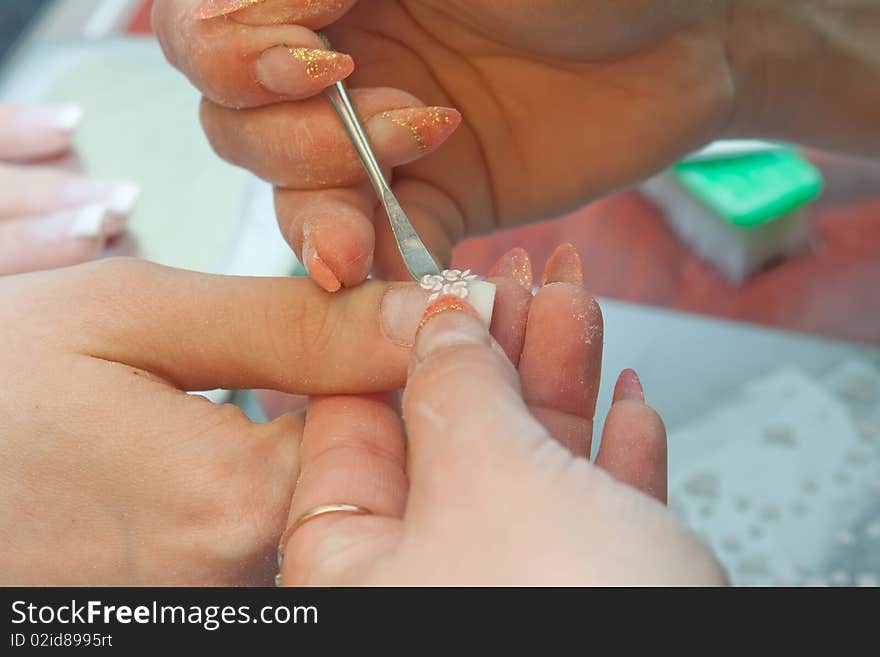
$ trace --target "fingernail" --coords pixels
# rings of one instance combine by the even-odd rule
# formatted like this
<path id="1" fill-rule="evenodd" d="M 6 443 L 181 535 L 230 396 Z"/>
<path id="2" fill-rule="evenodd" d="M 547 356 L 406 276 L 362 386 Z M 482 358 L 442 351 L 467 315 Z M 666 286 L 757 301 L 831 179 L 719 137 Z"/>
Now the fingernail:
<path id="1" fill-rule="evenodd" d="M 414 284 L 401 284 L 390 287 L 384 294 L 380 303 L 380 317 L 382 334 L 390 341 L 402 347 L 412 347 L 423 316 L 428 306 L 428 298 L 429 294 Z"/>
<path id="2" fill-rule="evenodd" d="M 488 330 L 472 306 L 458 297 L 448 295 L 439 298 L 427 308 L 419 325 L 414 352 L 414 363 L 419 363 L 438 351 L 452 347 L 472 344 L 491 345 Z"/>
<path id="3" fill-rule="evenodd" d="M 344 79 L 353 72 L 355 67 L 354 60 L 348 55 L 328 50 L 299 47 L 277 46 L 263 52 L 258 59 L 256 65 L 257 78 L 263 87 L 277 94 L 289 96 L 298 96 L 313 93 L 317 84 L 325 87 Z"/>
<path id="4" fill-rule="evenodd" d="M 99 204 L 105 206 L 110 212 L 124 217 L 129 215 L 133 210 L 140 195 L 140 189 L 138 185 L 127 181 L 104 181 L 85 178 L 76 178 L 62 185 L 58 192 L 58 202 L 62 207 L 75 208 L 92 204 Z"/>
<path id="5" fill-rule="evenodd" d="M 644 402 L 645 398 L 642 385 L 636 372 L 631 369 L 624 369 L 621 373 L 617 381 L 613 394 L 613 403 L 626 400 Z"/>
<path id="6" fill-rule="evenodd" d="M 578 285 L 583 285 L 583 271 L 580 257 L 575 247 L 568 242 L 557 247 L 546 263 L 543 275 L 542 286 L 553 283 L 568 283 Z"/>
<path id="7" fill-rule="evenodd" d="M 522 287 L 531 292 L 533 285 L 533 270 L 531 260 L 527 252 L 520 247 L 516 247 L 506 253 L 494 264 L 487 277 L 495 277 L 510 278 L 514 280 Z"/>
<path id="8" fill-rule="evenodd" d="M 381 142 L 385 151 L 393 154 L 391 158 L 396 164 L 403 164 L 415 160 L 440 146 L 457 128 L 461 122 L 461 115 L 456 109 L 441 107 L 423 107 L 391 110 L 372 116 L 366 123 L 367 132 L 374 143 Z"/>
<path id="9" fill-rule="evenodd" d="M 437 299 L 427 307 L 421 319 L 418 329 L 419 331 L 433 318 L 443 313 L 452 311 L 465 312 L 482 321 L 482 319 L 474 307 L 466 301 L 454 295 L 444 295 Z"/>
<path id="10" fill-rule="evenodd" d="M 341 287 L 341 283 L 339 279 L 325 262 L 321 258 L 317 252 L 308 235 L 304 235 L 302 248 L 303 264 L 313 281 L 328 292 L 337 292 Z"/>
<path id="11" fill-rule="evenodd" d="M 102 238 L 109 237 L 107 222 L 110 215 L 105 207 L 100 205 L 89 205 L 76 210 L 59 212 L 31 221 L 28 233 L 33 242 L 42 244 L 63 242 L 70 239 L 91 238 Z"/>
<path id="12" fill-rule="evenodd" d="M 15 128 L 22 131 L 37 130 L 47 130 L 63 132 L 72 132 L 79 124 L 84 113 L 80 106 L 73 104 L 63 104 L 52 106 L 25 106 L 13 114 L 12 122 Z"/>
<path id="13" fill-rule="evenodd" d="M 251 6 L 263 3 L 266 0 L 203 0 L 193 11 L 193 17 L 198 20 L 203 20 L 226 15 L 236 12 Z"/>

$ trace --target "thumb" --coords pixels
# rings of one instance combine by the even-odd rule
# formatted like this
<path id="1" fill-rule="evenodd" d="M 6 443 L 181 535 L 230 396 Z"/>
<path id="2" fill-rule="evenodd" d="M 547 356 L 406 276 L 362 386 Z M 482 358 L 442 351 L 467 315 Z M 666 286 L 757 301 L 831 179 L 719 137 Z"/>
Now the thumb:
<path id="1" fill-rule="evenodd" d="M 433 509 L 440 500 L 460 499 L 475 500 L 486 485 L 493 487 L 497 481 L 494 475 L 509 476 L 516 466 L 527 467 L 534 450 L 550 440 L 543 426 L 531 415 L 522 397 L 518 374 L 470 305 L 454 297 L 443 297 L 427 309 L 414 346 L 408 383 L 403 396 L 403 408 L 409 448 L 411 490 L 408 508 L 415 511 L 421 504 Z"/>

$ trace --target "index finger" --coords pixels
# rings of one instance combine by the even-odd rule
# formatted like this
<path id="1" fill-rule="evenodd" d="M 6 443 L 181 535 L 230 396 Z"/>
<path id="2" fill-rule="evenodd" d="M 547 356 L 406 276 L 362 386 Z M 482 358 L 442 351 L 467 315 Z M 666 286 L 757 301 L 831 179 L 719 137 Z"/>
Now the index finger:
<path id="1" fill-rule="evenodd" d="M 328 52 L 322 41 L 307 25 L 318 26 L 336 19 L 353 4 L 355 0 L 341 0 L 332 3 L 294 2 L 265 4 L 266 22 L 258 25 L 248 25 L 208 11 L 200 11 L 199 0 L 157 0 L 154 5 L 152 19 L 155 32 L 169 61 L 190 79 L 195 86 L 214 102 L 233 108 L 254 107 L 286 100 L 305 98 L 350 75 L 354 68 L 353 60 L 343 53 Z M 237 0 L 235 6 L 242 7 L 247 0 Z"/>

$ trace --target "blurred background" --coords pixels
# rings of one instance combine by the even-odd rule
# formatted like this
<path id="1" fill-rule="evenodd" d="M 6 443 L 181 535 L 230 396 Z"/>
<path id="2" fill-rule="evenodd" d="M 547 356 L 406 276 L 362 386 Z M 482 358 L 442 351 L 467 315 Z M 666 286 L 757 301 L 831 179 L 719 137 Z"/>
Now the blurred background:
<path id="1" fill-rule="evenodd" d="M 539 267 L 560 242 L 573 242 L 583 256 L 586 285 L 602 302 L 606 322 L 605 383 L 600 394 L 598 427 L 609 403 L 615 373 L 634 366 L 670 431 L 670 503 L 718 552 L 737 584 L 877 585 L 880 580 L 880 167 L 878 163 L 792 147 L 766 144 L 733 156 L 728 149 L 673 168 L 647 185 L 604 198 L 571 215 L 538 225 L 467 240 L 456 249 L 454 265 L 484 273 L 509 247 L 525 246 Z M 140 201 L 128 224 L 134 254 L 170 265 L 218 273 L 292 276 L 303 272 L 276 229 L 269 186 L 214 157 L 197 123 L 198 94 L 165 63 L 148 25 L 151 0 L 3 0 L 0 4 L 0 101 L 77 103 L 85 112 L 76 136 L 77 155 L 90 174 L 136 181 L 141 187 Z M 734 186 L 738 190 L 734 206 L 721 204 Z M 792 200 L 781 211 L 773 196 Z"/>

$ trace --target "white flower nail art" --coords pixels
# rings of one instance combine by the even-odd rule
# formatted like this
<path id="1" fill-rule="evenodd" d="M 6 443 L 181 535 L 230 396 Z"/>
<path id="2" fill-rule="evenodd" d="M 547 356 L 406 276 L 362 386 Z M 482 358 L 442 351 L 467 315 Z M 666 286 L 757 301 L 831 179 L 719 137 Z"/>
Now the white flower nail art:
<path id="1" fill-rule="evenodd" d="M 478 276 L 469 269 L 463 270 L 449 269 L 443 271 L 439 274 L 427 274 L 420 279 L 420 288 L 433 293 L 428 297 L 429 304 L 442 296 L 452 295 L 465 300 L 469 293 L 469 284 L 478 280 Z"/>

